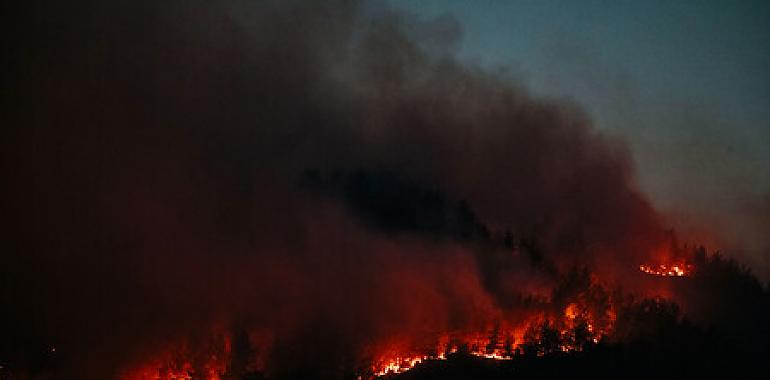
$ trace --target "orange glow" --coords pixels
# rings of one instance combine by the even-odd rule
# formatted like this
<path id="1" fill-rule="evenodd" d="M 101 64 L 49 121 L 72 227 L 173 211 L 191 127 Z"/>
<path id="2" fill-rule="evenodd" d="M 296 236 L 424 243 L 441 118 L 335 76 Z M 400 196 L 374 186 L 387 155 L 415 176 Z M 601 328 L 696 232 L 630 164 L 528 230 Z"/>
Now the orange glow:
<path id="1" fill-rule="evenodd" d="M 199 376 L 196 375 L 197 371 L 193 367 L 192 363 L 186 362 L 176 365 L 169 363 L 156 362 L 134 370 L 129 373 L 125 374 L 120 378 L 123 380 L 190 380 L 194 379 L 213 380 L 221 380 L 225 374 L 226 368 L 223 361 L 219 360 L 213 356 L 204 367 L 203 373 Z"/>
<path id="2" fill-rule="evenodd" d="M 640 271 L 650 275 L 669 277 L 686 277 L 691 275 L 694 270 L 694 265 L 681 262 L 680 263 L 670 264 L 663 264 L 651 265 L 643 264 L 639 266 Z"/>
<path id="3" fill-rule="evenodd" d="M 209 380 L 222 380 L 226 376 L 228 364 L 230 360 L 232 345 L 229 337 L 225 335 L 220 337 L 217 342 L 204 352 L 193 353 L 183 344 L 178 347 L 173 347 L 155 358 L 122 374 L 119 378 L 123 380 L 190 380 L 194 379 Z"/>
<path id="4" fill-rule="evenodd" d="M 433 343 L 422 349 L 415 349 L 407 343 L 394 343 L 376 351 L 368 363 L 361 363 L 366 370 L 359 374 L 359 379 L 370 379 L 403 373 L 429 361 L 444 361 L 454 354 L 470 355 L 487 360 L 503 361 L 512 359 L 529 348 L 536 347 L 535 355 L 541 356 L 554 352 L 569 352 L 582 351 L 587 344 L 595 344 L 611 333 L 614 327 L 615 314 L 613 305 L 598 307 L 588 296 L 580 295 L 574 301 L 563 306 L 559 313 L 539 312 L 519 321 L 507 321 L 503 317 L 484 330 L 475 332 L 457 331 L 437 335 Z M 229 377 L 228 364 L 232 356 L 232 343 L 228 338 L 218 340 L 203 352 L 190 350 L 185 344 L 160 352 L 166 352 L 123 374 L 121 380 L 220 380 Z"/>
<path id="5" fill-rule="evenodd" d="M 464 329 L 446 332 L 440 330 L 430 334 L 426 338 L 414 339 L 410 336 L 394 337 L 392 342 L 374 342 L 362 352 L 360 363 L 356 363 L 359 379 L 370 379 L 402 373 L 429 362 L 447 360 L 453 355 L 469 355 L 488 360 L 503 361 L 512 359 L 521 354 L 542 356 L 557 352 L 579 352 L 613 334 L 616 320 L 616 307 L 614 298 L 595 277 L 591 275 L 589 286 L 570 295 L 567 299 L 545 300 L 525 314 L 508 315 L 502 314 L 491 316 L 482 324 Z M 144 361 L 119 378 L 123 380 L 189 380 L 193 379 L 218 380 L 231 377 L 229 365 L 233 356 L 233 344 L 227 333 L 220 331 L 202 348 L 192 348 L 183 343 L 158 350 Z M 667 276 L 685 276 L 693 270 L 692 266 L 683 262 L 675 265 L 639 266 L 643 272 L 654 275 Z M 258 357 L 248 359 L 258 363 L 249 367 L 253 370 L 258 371 L 265 369 Z M 257 344 L 261 353 L 269 352 L 270 340 Z"/>
<path id="6" fill-rule="evenodd" d="M 413 368 L 416 365 L 428 359 L 441 360 L 445 360 L 445 355 L 440 357 L 421 356 L 407 357 L 397 357 L 393 358 L 373 367 L 374 376 L 378 377 L 393 374 L 401 373 Z"/>
<path id="7" fill-rule="evenodd" d="M 452 334 L 455 345 L 448 345 L 449 338 L 444 336 L 434 351 L 438 354 L 400 354 L 391 352 L 383 356 L 372 365 L 372 377 L 387 376 L 406 372 L 427 361 L 438 361 L 447 360 L 448 355 L 462 353 L 491 360 L 511 360 L 523 350 L 525 345 L 534 343 L 525 338 L 525 332 L 539 332 L 546 326 L 552 329 L 559 343 L 554 351 L 569 352 L 582 351 L 585 344 L 595 344 L 613 331 L 615 319 L 615 312 L 613 308 L 603 311 L 600 315 L 588 305 L 580 302 L 572 302 L 565 307 L 562 314 L 548 317 L 541 315 L 509 331 L 499 327 L 485 333 L 459 334 Z M 536 344 L 541 344 L 540 337 L 535 336 Z M 537 355 L 542 356 L 549 352 L 537 352 Z"/>

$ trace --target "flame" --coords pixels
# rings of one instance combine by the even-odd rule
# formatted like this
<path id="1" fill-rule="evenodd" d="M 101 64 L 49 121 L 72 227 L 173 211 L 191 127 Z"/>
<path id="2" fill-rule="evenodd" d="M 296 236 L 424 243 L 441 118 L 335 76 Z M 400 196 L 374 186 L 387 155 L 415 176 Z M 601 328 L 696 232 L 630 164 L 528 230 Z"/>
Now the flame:
<path id="1" fill-rule="evenodd" d="M 429 359 L 436 360 L 445 360 L 446 356 L 444 355 L 432 357 L 427 355 L 422 356 L 406 357 L 396 357 L 382 362 L 378 365 L 373 366 L 372 370 L 375 377 L 379 377 L 389 375 L 401 373 L 413 368 L 418 364 Z"/>
<path id="2" fill-rule="evenodd" d="M 359 379 L 371 379 L 404 373 L 428 362 L 448 360 L 452 355 L 470 355 L 486 360 L 501 361 L 510 360 L 521 354 L 542 356 L 557 352 L 579 352 L 613 334 L 616 316 L 613 298 L 595 278 L 591 276 L 591 284 L 588 289 L 573 295 L 564 303 L 549 303 L 546 299 L 540 308 L 526 315 L 507 316 L 499 315 L 490 318 L 485 327 L 477 326 L 475 331 L 464 330 L 447 332 L 437 331 L 431 335 L 416 348 L 413 337 L 406 336 L 401 342 L 396 336 L 393 342 L 378 342 L 376 346 L 368 347 L 357 365 L 359 369 Z M 120 379 L 127 380 L 189 380 L 194 379 L 217 380 L 231 377 L 232 341 L 220 337 L 202 351 L 183 346 L 159 351 L 163 354 L 145 362 Z M 685 276 L 693 270 L 692 264 L 679 263 L 674 265 L 639 266 L 644 273 L 666 276 Z M 269 341 L 266 347 L 259 347 L 260 352 L 269 352 Z M 262 366 L 253 366 L 254 370 L 262 370 Z"/>
<path id="3" fill-rule="evenodd" d="M 434 355 L 403 356 L 397 356 L 386 359 L 381 359 L 377 364 L 372 366 L 372 372 L 374 377 L 379 377 L 397 374 L 405 372 L 414 368 L 419 364 L 430 360 L 435 361 L 446 361 L 449 355 L 456 354 L 462 350 L 458 346 L 454 346 L 447 351 Z M 493 360 L 511 360 L 514 356 L 510 353 L 506 353 L 501 349 L 496 349 L 486 350 L 474 349 L 467 352 L 467 354 L 481 358 Z"/>
<path id="4" fill-rule="evenodd" d="M 371 378 L 393 375 L 409 371 L 427 361 L 446 361 L 450 355 L 461 353 L 485 359 L 498 361 L 511 360 L 525 350 L 525 345 L 533 343 L 527 340 L 535 339 L 537 345 L 541 344 L 541 338 L 537 336 L 526 338 L 527 332 L 536 334 L 545 326 L 553 328 L 559 343 L 555 351 L 568 352 L 582 351 L 588 342 L 595 344 L 613 331 L 616 312 L 611 308 L 603 313 L 604 323 L 595 317 L 589 306 L 578 301 L 566 305 L 561 315 L 552 316 L 553 322 L 543 314 L 526 322 L 518 328 L 507 331 L 498 327 L 484 333 L 462 335 L 455 333 L 452 340 L 459 343 L 448 345 L 448 335 L 443 335 L 434 351 L 438 354 L 399 354 L 391 352 L 383 356 L 372 365 Z M 550 352 L 538 350 L 537 355 L 542 356 Z"/>
<path id="5" fill-rule="evenodd" d="M 535 347 L 534 354 L 541 356 L 554 352 L 571 352 L 582 351 L 587 344 L 595 344 L 613 332 L 615 313 L 611 302 L 608 308 L 597 307 L 588 295 L 578 295 L 574 301 L 564 305 L 557 313 L 540 311 L 521 320 L 507 321 L 503 317 L 479 332 L 457 331 L 437 334 L 433 344 L 429 344 L 420 350 L 403 343 L 393 344 L 373 352 L 368 363 L 363 363 L 358 379 L 371 379 L 390 376 L 406 372 L 427 362 L 448 360 L 452 355 L 471 355 L 485 360 L 502 361 L 511 360 Z M 119 378 L 123 380 L 190 380 L 194 379 L 219 380 L 230 377 L 228 364 L 232 358 L 232 344 L 230 339 L 221 338 L 204 351 L 194 351 L 183 345 L 160 351 L 166 353 L 147 361 Z"/>
<path id="6" fill-rule="evenodd" d="M 216 357 L 212 357 L 206 366 L 202 376 L 195 376 L 197 372 L 191 362 L 185 362 L 178 365 L 157 361 L 153 364 L 149 364 L 125 374 L 120 378 L 123 380 L 190 380 L 194 379 L 213 380 L 221 380 L 225 374 L 226 368 Z"/>
<path id="7" fill-rule="evenodd" d="M 211 345 L 203 354 L 195 354 L 184 344 L 166 349 L 164 353 L 122 374 L 119 379 L 126 380 L 221 380 L 227 376 L 228 364 L 231 359 L 232 343 L 228 336 L 220 334 L 214 334 L 217 336 L 216 343 Z"/>
<path id="8" fill-rule="evenodd" d="M 672 264 L 661 264 L 653 265 L 643 264 L 639 266 L 639 270 L 647 274 L 651 275 L 669 277 L 686 277 L 691 275 L 694 271 L 694 265 L 683 262 Z"/>

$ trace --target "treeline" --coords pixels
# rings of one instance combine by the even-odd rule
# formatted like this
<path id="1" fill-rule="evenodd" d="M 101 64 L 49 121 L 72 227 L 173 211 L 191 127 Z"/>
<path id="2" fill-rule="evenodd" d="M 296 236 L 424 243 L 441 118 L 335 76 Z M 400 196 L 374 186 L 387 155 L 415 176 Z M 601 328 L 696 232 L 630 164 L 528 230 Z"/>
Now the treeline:
<path id="1" fill-rule="evenodd" d="M 446 362 L 434 361 L 394 377 L 398 379 L 516 379 L 609 378 L 691 378 L 762 379 L 768 376 L 767 361 L 770 356 L 770 289 L 740 263 L 719 253 L 707 254 L 703 247 L 687 248 L 686 256 L 695 264 L 695 273 L 689 278 L 660 278 L 670 282 L 672 295 L 684 305 L 669 299 L 627 297 L 615 300 L 616 316 L 613 333 L 595 343 L 577 330 L 571 334 L 562 334 L 555 322 L 547 320 L 530 328 L 520 349 L 511 361 L 489 361 L 466 355 L 455 355 Z M 585 272 L 577 270 L 567 276 L 563 289 L 581 292 L 579 284 L 585 281 Z M 570 344 L 579 346 L 579 350 L 565 352 L 560 348 Z"/>

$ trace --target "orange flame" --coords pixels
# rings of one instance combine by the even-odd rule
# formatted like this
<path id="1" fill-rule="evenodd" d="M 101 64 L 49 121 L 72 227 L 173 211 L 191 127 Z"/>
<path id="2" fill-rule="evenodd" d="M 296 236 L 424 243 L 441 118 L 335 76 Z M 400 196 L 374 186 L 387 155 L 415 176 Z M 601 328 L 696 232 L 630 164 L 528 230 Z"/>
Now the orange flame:
<path id="1" fill-rule="evenodd" d="M 650 275 L 669 277 L 686 277 L 691 275 L 694 270 L 694 265 L 682 262 L 681 263 L 669 264 L 661 264 L 653 265 L 643 264 L 639 266 L 640 271 Z"/>
<path id="2" fill-rule="evenodd" d="M 442 337 L 435 350 L 436 354 L 402 354 L 392 353 L 384 355 L 372 365 L 372 377 L 379 377 L 393 375 L 408 371 L 427 361 L 444 361 L 450 355 L 461 352 L 470 355 L 491 360 L 511 360 L 520 352 L 528 342 L 523 331 L 536 331 L 544 324 L 555 328 L 559 344 L 556 351 L 567 352 L 582 351 L 584 347 L 583 342 L 598 343 L 601 339 L 611 333 L 615 319 L 615 312 L 611 309 L 606 311 L 603 316 L 605 322 L 601 322 L 593 316 L 588 306 L 575 302 L 567 305 L 561 315 L 552 324 L 542 315 L 527 322 L 512 332 L 498 330 L 485 334 L 468 334 L 459 339 L 462 343 L 449 346 L 447 336 Z M 576 335 L 580 334 L 578 329 L 582 329 L 583 343 Z M 536 352 L 542 356 L 546 352 Z M 602 328 L 595 327 L 602 323 Z M 456 334 L 452 334 L 457 342 Z"/>

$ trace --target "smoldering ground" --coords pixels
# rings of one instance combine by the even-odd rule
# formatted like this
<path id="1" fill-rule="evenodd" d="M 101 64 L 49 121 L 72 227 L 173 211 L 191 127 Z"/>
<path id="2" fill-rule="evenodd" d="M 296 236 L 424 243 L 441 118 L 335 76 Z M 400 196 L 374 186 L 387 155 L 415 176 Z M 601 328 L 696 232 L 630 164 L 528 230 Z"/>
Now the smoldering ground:
<path id="1" fill-rule="evenodd" d="M 636 261 L 665 239 L 657 215 L 634 185 L 632 164 L 623 144 L 595 133 L 587 116 L 574 106 L 532 97 L 523 89 L 494 74 L 459 64 L 451 55 L 460 30 L 452 19 L 419 20 L 377 4 L 341 1 L 319 3 L 291 2 L 38 2 L 6 5 L 17 19 L 7 25 L 9 40 L 4 96 L 3 191 L 2 339 L 0 357 L 7 368 L 37 367 L 36 353 L 56 345 L 61 359 L 56 370 L 79 378 L 109 378 L 171 341 L 208 333 L 213 326 L 239 324 L 251 331 L 270 331 L 272 345 L 264 348 L 268 369 L 280 374 L 282 362 L 310 368 L 329 366 L 365 352 L 380 339 L 483 323 L 502 312 L 515 312 L 506 297 L 548 285 L 555 266 L 576 264 L 635 269 Z M 513 255 L 515 244 L 500 244 L 507 230 L 509 238 L 537 245 L 537 266 L 529 255 Z"/>

